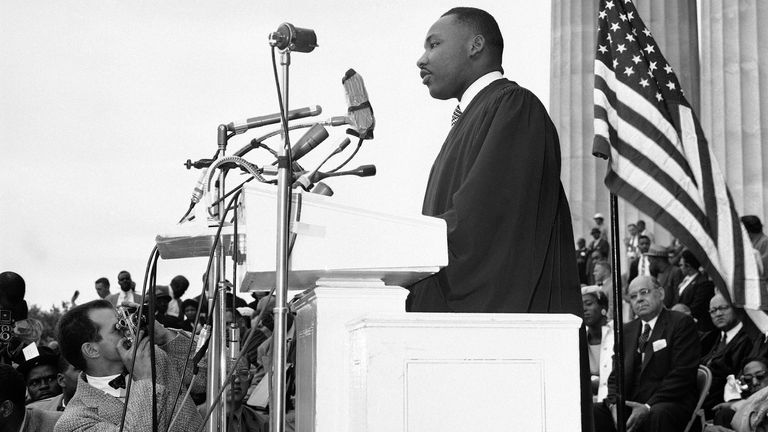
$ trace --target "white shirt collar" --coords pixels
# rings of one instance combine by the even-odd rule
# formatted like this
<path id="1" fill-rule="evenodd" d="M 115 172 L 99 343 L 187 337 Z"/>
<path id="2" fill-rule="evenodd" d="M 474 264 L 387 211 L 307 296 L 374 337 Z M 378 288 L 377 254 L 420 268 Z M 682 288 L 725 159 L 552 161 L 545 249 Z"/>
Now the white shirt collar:
<path id="1" fill-rule="evenodd" d="M 91 376 L 86 374 L 87 381 L 90 385 L 98 390 L 100 390 L 107 394 L 118 398 L 123 397 L 125 393 L 125 389 L 116 389 L 110 386 L 109 382 L 118 377 L 120 374 L 98 377 Z M 130 379 L 130 375 L 125 376 L 126 382 Z"/>
<path id="2" fill-rule="evenodd" d="M 642 320 L 643 324 L 648 324 L 650 327 L 652 332 L 655 325 L 657 321 L 659 315 L 658 315 L 649 321 L 643 321 Z M 642 328 L 641 331 L 642 333 Z M 644 325 L 643 326 L 644 328 Z"/>
<path id="3" fill-rule="evenodd" d="M 504 77 L 500 71 L 493 71 L 482 76 L 472 83 L 465 91 L 460 98 L 459 106 L 463 113 L 476 95 L 491 83 Z"/>
<path id="4" fill-rule="evenodd" d="M 121 290 L 119 294 L 118 299 L 117 306 L 121 305 L 123 302 L 127 300 L 131 302 L 136 302 L 136 295 L 134 290 L 124 291 Z M 130 293 L 130 299 L 127 298 Z"/>
<path id="5" fill-rule="evenodd" d="M 743 326 L 741 322 L 739 322 L 738 324 L 731 329 L 726 332 L 725 331 L 726 337 L 726 345 L 730 343 L 735 337 L 740 330 L 741 330 Z"/>

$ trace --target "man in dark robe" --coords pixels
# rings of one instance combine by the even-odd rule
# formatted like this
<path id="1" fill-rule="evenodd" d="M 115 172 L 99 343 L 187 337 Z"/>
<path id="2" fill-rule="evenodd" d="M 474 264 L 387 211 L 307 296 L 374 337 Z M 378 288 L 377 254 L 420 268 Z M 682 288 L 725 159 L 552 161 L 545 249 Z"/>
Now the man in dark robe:
<path id="1" fill-rule="evenodd" d="M 496 21 L 486 12 L 472 8 L 456 8 L 447 12 L 430 28 L 425 43 L 425 54 L 416 62 L 431 96 L 437 99 L 458 98 L 460 115 L 453 125 L 431 170 L 423 206 L 423 214 L 442 218 L 447 222 L 449 262 L 440 272 L 411 286 L 406 308 L 410 311 L 433 312 L 556 312 L 581 314 L 581 303 L 570 211 L 560 180 L 561 159 L 557 132 L 544 107 L 534 94 L 503 77 L 501 63 L 503 40 Z"/>

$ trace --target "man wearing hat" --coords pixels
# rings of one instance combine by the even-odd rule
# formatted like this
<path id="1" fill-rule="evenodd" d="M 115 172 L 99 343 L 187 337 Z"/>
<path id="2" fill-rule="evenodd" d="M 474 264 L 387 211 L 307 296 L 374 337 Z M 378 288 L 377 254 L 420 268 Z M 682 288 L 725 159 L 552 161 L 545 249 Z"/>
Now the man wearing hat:
<path id="1" fill-rule="evenodd" d="M 669 256 L 667 248 L 653 244 L 645 255 L 648 256 L 651 276 L 656 278 L 663 289 L 665 293 L 664 304 L 667 308 L 671 308 L 674 303 L 675 295 L 678 291 L 678 287 L 684 278 L 682 271 L 679 267 L 672 265 L 669 260 Z"/>
<path id="2" fill-rule="evenodd" d="M 183 330 L 192 331 L 191 326 L 179 318 L 175 316 L 168 314 L 168 308 L 172 298 L 169 287 L 164 285 L 158 285 L 155 289 L 155 319 L 164 326 L 168 328 L 183 329 Z"/>
<path id="3" fill-rule="evenodd" d="M 25 380 L 30 398 L 28 402 L 34 402 L 40 400 L 54 397 L 59 395 L 63 392 L 57 380 L 58 368 L 58 356 L 49 348 L 42 346 L 38 348 L 39 355 L 20 364 L 17 370 L 21 373 Z"/>

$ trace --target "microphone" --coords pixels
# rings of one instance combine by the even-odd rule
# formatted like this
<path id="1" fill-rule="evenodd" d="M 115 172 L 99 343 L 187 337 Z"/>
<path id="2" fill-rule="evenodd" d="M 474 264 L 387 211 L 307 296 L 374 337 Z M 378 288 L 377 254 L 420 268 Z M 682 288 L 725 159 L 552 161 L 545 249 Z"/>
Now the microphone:
<path id="1" fill-rule="evenodd" d="M 346 132 L 362 139 L 373 139 L 373 129 L 375 125 L 375 121 L 372 109 L 362 77 L 353 69 L 349 69 L 342 78 L 348 109 L 348 120 L 352 128 Z"/>
<path id="2" fill-rule="evenodd" d="M 317 146 L 326 139 L 328 138 L 329 134 L 323 125 L 319 124 L 314 124 L 291 148 L 291 157 L 294 162 L 298 160 Z"/>
<path id="3" fill-rule="evenodd" d="M 318 46 L 315 32 L 310 29 L 300 28 L 296 27 L 289 23 L 282 23 L 275 32 L 269 34 L 270 45 L 281 50 L 287 49 L 293 51 L 307 53 L 312 51 Z"/>
<path id="4" fill-rule="evenodd" d="M 295 180 L 292 186 L 294 188 L 300 186 L 307 190 L 316 182 L 311 180 L 316 174 L 321 167 L 333 156 L 343 151 L 350 143 L 350 139 L 346 136 L 339 144 L 335 150 L 330 154 L 312 171 L 303 173 L 299 178 Z"/>
<path id="5" fill-rule="evenodd" d="M 352 170 L 347 171 L 335 172 L 316 172 L 314 176 L 313 175 L 311 179 L 313 183 L 326 178 L 339 176 L 352 175 L 361 177 L 365 177 L 372 176 L 376 175 L 376 169 L 375 165 L 370 164 L 360 166 Z"/>
<path id="6" fill-rule="evenodd" d="M 267 115 L 249 118 L 241 121 L 232 122 L 226 125 L 228 131 L 240 134 L 250 129 L 272 124 L 279 123 L 281 119 L 280 113 L 276 113 Z M 318 105 L 301 108 L 288 111 L 286 116 L 286 120 L 290 120 L 299 119 L 312 116 L 316 116 L 322 113 L 322 108 Z"/>

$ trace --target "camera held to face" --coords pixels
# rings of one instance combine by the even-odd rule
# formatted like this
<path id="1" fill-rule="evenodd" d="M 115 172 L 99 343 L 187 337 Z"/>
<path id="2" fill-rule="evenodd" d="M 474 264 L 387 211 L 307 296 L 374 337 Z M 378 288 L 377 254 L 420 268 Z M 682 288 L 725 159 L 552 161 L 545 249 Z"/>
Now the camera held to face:
<path id="1" fill-rule="evenodd" d="M 117 306 L 118 321 L 116 325 L 118 331 L 122 332 L 126 338 L 125 347 L 127 349 L 133 346 L 137 339 L 141 331 L 146 331 L 148 319 L 147 320 L 148 308 L 143 308 L 143 312 L 139 316 L 139 308 L 128 306 Z"/>

